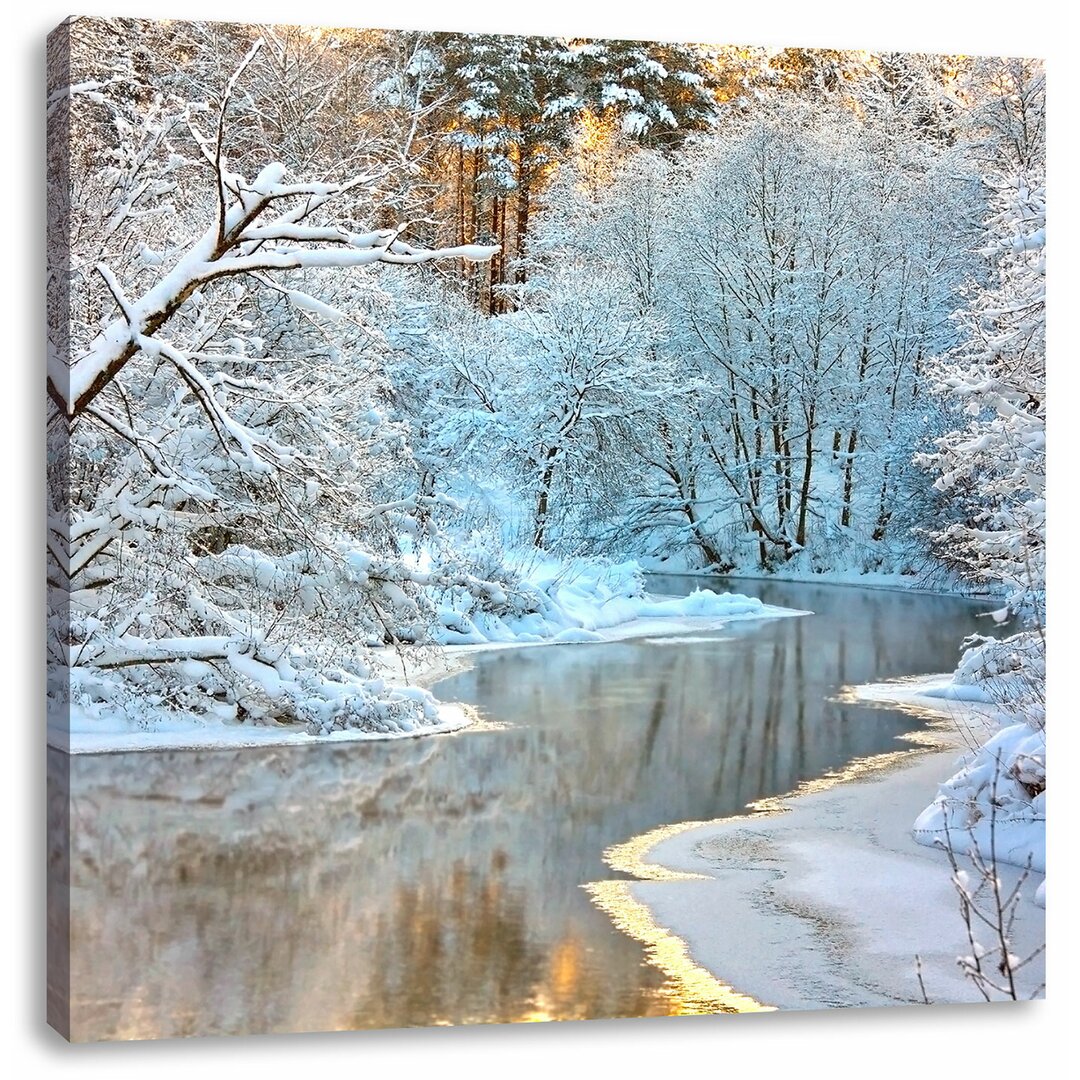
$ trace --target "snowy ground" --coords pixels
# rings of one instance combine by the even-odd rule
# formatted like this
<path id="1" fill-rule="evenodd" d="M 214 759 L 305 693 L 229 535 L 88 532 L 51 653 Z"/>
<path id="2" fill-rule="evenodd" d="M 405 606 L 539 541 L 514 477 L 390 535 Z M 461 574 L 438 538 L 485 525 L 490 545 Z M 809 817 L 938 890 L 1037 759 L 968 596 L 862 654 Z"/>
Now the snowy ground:
<path id="1" fill-rule="evenodd" d="M 957 957 L 972 953 L 946 854 L 913 842 L 912 825 L 943 778 L 954 770 L 957 751 L 990 721 L 984 708 L 967 704 L 933 708 L 919 692 L 929 685 L 912 682 L 859 689 L 861 697 L 882 702 L 906 699 L 910 708 L 938 714 L 937 728 L 915 741 L 939 745 L 933 750 L 909 748 L 858 763 L 783 800 L 773 800 L 751 816 L 660 831 L 657 843 L 643 837 L 608 852 L 610 864 L 643 880 L 616 883 L 627 895 L 600 892 L 598 903 L 622 925 L 646 927 L 639 935 L 653 954 L 671 953 L 672 940 L 683 943 L 688 962 L 706 970 L 737 999 L 787 1010 L 922 1002 L 914 958 L 921 957 L 926 993 L 932 1002 L 951 1003 L 983 1000 L 957 966 Z M 1033 899 L 1044 877 L 1033 872 L 1023 885 L 1012 942 L 1013 953 L 1024 958 L 1045 940 L 1044 911 Z M 1044 981 L 1044 958 L 1040 956 L 1017 973 L 1022 997 L 1031 996 Z M 1021 870 L 1003 865 L 999 873 L 1006 890 L 1018 880 Z M 635 905 L 648 911 L 627 919 L 625 910 Z M 980 925 L 977 938 L 987 945 L 990 932 Z M 989 911 L 985 896 L 978 905 Z"/>
<path id="2" fill-rule="evenodd" d="M 755 598 L 700 589 L 683 598 L 640 594 L 640 573 L 632 563 L 595 572 L 578 570 L 576 574 L 540 582 L 549 603 L 545 613 L 484 624 L 478 617 L 469 621 L 469 634 L 455 633 L 449 643 L 397 651 L 385 648 L 374 652 L 371 676 L 387 683 L 425 688 L 468 665 L 478 651 L 528 646 L 576 645 L 711 631 L 737 621 L 793 616 L 807 613 L 768 605 Z M 75 754 L 143 750 L 229 748 L 412 737 L 455 731 L 475 721 L 471 710 L 460 704 L 438 703 L 437 721 L 402 732 L 374 732 L 351 728 L 313 736 L 303 726 L 235 724 L 164 712 L 151 718 L 110 717 L 104 710 L 72 708 L 69 715 L 58 709 L 48 731 L 49 744 Z M 533 575 L 548 574 L 549 568 L 541 567 Z"/>
<path id="3" fill-rule="evenodd" d="M 376 739 L 403 739 L 456 731 L 472 723 L 474 715 L 468 707 L 459 704 L 439 703 L 439 724 L 408 732 L 375 734 L 355 729 L 344 729 L 317 736 L 309 735 L 302 725 L 287 726 L 229 725 L 218 723 L 202 723 L 180 716 L 172 723 L 160 723 L 151 730 L 109 729 L 99 724 L 80 729 L 73 725 L 70 732 L 49 728 L 49 745 L 75 753 L 114 753 L 134 751 L 233 749 L 291 745 L 310 746 L 316 742 L 337 743 Z"/>

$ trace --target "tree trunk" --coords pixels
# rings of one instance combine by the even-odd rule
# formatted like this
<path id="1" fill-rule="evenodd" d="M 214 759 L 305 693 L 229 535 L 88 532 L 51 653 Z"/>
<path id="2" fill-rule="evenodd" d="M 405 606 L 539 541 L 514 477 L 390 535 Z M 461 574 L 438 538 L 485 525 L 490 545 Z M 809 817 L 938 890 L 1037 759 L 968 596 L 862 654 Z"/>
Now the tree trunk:
<path id="1" fill-rule="evenodd" d="M 457 201 L 457 243 L 462 246 L 470 241 L 465 235 L 466 221 L 466 195 L 464 149 L 459 143 L 458 150 Z"/>
<path id="2" fill-rule="evenodd" d="M 504 283 L 507 279 L 506 268 L 510 257 L 507 247 L 507 203 L 504 198 L 500 218 L 500 228 L 497 238 L 500 248 L 500 268 L 499 272 L 500 284 Z M 507 306 L 505 298 L 500 296 L 499 311 L 507 311 Z"/>
<path id="3" fill-rule="evenodd" d="M 684 501 L 684 511 L 698 545 L 711 566 L 723 569 L 731 569 L 730 565 L 725 563 L 719 551 L 705 532 L 703 524 L 697 514 L 695 508 L 697 497 L 696 485 L 692 479 L 689 482 L 687 496 Z"/>
<path id="4" fill-rule="evenodd" d="M 891 512 L 887 507 L 888 484 L 889 478 L 889 462 L 886 461 L 883 471 L 883 476 L 879 496 L 879 509 L 876 524 L 872 536 L 873 540 L 880 541 L 884 539 L 887 527 L 891 518 Z"/>
<path id="5" fill-rule="evenodd" d="M 815 424 L 816 405 L 811 405 L 807 417 L 808 425 L 805 444 L 805 461 L 800 496 L 798 523 L 796 538 L 796 543 L 801 548 L 806 546 L 806 527 L 809 495 L 814 458 L 813 439 Z"/>
<path id="6" fill-rule="evenodd" d="M 502 282 L 502 267 L 505 251 L 500 251 L 489 262 L 488 313 L 493 316 L 498 313 L 499 304 L 497 286 Z M 500 230 L 500 206 L 504 209 L 505 204 L 497 195 L 492 197 L 490 225 L 491 236 L 493 240 L 499 236 Z"/>
<path id="7" fill-rule="evenodd" d="M 772 437 L 774 456 L 774 471 L 776 482 L 777 531 L 781 535 L 785 527 L 785 480 L 786 472 L 784 466 L 783 443 L 783 436 L 780 424 L 774 415 L 772 422 Z"/>
<path id="8" fill-rule="evenodd" d="M 854 427 L 850 430 L 847 446 L 846 456 L 843 468 L 843 494 L 841 524 L 844 528 L 850 526 L 851 518 L 853 490 L 853 465 L 857 442 L 857 431 Z"/>
<path id="9" fill-rule="evenodd" d="M 534 532 L 533 543 L 535 548 L 543 548 L 545 541 L 550 494 L 558 451 L 556 447 L 551 447 L 543 454 L 544 466 L 539 487 L 537 504 L 534 519 Z"/>
<path id="10" fill-rule="evenodd" d="M 470 242 L 476 243 L 478 234 L 479 218 L 479 200 L 478 179 L 481 171 L 480 152 L 478 147 L 473 149 L 472 158 L 472 169 L 470 181 L 469 230 Z M 480 303 L 481 277 L 480 268 L 468 263 L 466 265 L 471 281 L 470 297 L 474 303 Z"/>
<path id="11" fill-rule="evenodd" d="M 528 186 L 523 182 L 519 182 L 515 227 L 515 245 L 519 263 L 515 271 L 515 282 L 520 285 L 526 282 L 527 272 L 521 261 L 524 255 L 528 226 L 530 207 L 530 195 Z"/>

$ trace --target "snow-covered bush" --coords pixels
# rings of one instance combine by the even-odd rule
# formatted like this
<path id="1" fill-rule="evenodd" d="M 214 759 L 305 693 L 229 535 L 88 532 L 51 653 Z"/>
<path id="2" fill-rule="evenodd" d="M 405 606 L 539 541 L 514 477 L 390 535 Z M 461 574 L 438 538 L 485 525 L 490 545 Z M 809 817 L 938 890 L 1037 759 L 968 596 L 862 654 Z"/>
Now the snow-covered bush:
<path id="1" fill-rule="evenodd" d="M 941 786 L 933 803 L 918 818 L 912 830 L 918 842 L 932 846 L 946 843 L 960 855 L 973 848 L 987 857 L 1045 872 L 1045 795 L 1046 789 L 1045 686 L 1045 653 L 1039 636 L 1025 631 L 1002 640 L 983 638 L 970 640 L 948 690 L 958 698 L 987 703 L 1004 724 L 984 745 L 972 748 L 963 758 L 961 768 Z"/>

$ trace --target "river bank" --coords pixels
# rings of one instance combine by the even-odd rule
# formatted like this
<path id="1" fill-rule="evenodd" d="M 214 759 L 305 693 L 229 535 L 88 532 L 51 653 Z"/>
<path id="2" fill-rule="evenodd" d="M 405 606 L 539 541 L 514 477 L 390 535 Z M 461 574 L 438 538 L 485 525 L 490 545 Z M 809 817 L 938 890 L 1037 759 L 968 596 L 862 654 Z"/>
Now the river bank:
<path id="1" fill-rule="evenodd" d="M 597 899 L 617 919 L 620 905 L 637 904 L 649 912 L 636 923 L 649 928 L 640 938 L 655 952 L 661 939 L 683 941 L 687 960 L 758 1007 L 802 1009 L 923 1002 L 915 964 L 919 956 L 926 995 L 935 1004 L 983 1000 L 956 960 L 972 952 L 946 853 L 914 843 L 910 828 L 939 784 L 955 769 L 956 755 L 993 721 L 976 703 L 934 702 L 918 696 L 919 683 L 870 686 L 862 696 L 850 691 L 851 700 L 870 700 L 937 718 L 932 727 L 913 738 L 918 745 L 859 761 L 784 798 L 764 801 L 752 815 L 659 832 L 653 844 L 647 836 L 608 851 L 609 864 L 640 879 L 625 886 L 625 898 Z M 1010 946 L 1021 960 L 1045 942 L 1045 913 L 1032 899 L 1044 875 L 1031 873 L 1023 884 Z M 1042 955 L 1017 972 L 1018 997 L 1036 995 L 1045 978 Z M 1006 894 L 1019 880 L 1023 871 L 1003 864 L 998 871 Z M 976 924 L 977 938 L 989 946 L 990 928 Z M 993 903 L 983 894 L 976 905 L 988 914 Z M 960 853 L 959 862 L 976 878 L 969 861 Z"/>
<path id="2" fill-rule="evenodd" d="M 504 641 L 372 650 L 371 676 L 388 684 L 426 689 L 467 669 L 478 654 L 509 649 L 608 644 L 647 638 L 677 638 L 718 630 L 732 623 L 807 615 L 811 612 L 764 604 L 745 596 L 698 591 L 687 597 L 647 596 L 630 608 L 607 617 L 622 619 L 605 626 L 602 621 L 603 605 L 597 605 L 598 620 L 588 629 L 568 630 L 548 639 L 526 638 Z M 142 728 L 123 717 L 104 724 L 99 714 L 87 720 L 75 709 L 66 717 L 59 711 L 50 716 L 47 745 L 72 753 L 114 753 L 165 750 L 241 749 L 412 738 L 456 732 L 477 723 L 476 711 L 459 702 L 437 702 L 438 722 L 402 732 L 366 731 L 355 727 L 312 736 L 302 724 L 253 725 L 212 722 L 185 715 L 159 716 Z M 646 614 L 631 615 L 637 609 Z"/>

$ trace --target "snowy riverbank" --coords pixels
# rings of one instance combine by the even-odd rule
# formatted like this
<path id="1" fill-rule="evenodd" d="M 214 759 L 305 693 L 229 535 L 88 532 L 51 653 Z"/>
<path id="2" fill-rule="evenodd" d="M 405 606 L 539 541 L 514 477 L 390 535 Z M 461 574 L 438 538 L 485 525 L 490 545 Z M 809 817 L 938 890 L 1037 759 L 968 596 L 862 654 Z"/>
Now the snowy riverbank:
<path id="1" fill-rule="evenodd" d="M 533 567 L 530 583 L 544 599 L 544 611 L 512 619 L 483 619 L 474 614 L 469 620 L 467 633 L 458 612 L 452 620 L 458 629 L 431 646 L 371 649 L 367 658 L 371 686 L 380 695 L 423 695 L 428 706 L 425 722 L 400 730 L 372 730 L 350 727 L 312 735 L 303 723 L 238 724 L 161 709 L 115 711 L 88 701 L 72 701 L 70 709 L 50 711 L 49 744 L 72 753 L 99 753 L 143 750 L 239 748 L 414 737 L 456 731 L 474 722 L 475 716 L 466 705 L 436 701 L 426 688 L 466 667 L 475 653 L 495 649 L 602 643 L 636 638 L 677 636 L 718 629 L 732 622 L 794 616 L 808 613 L 767 605 L 752 597 L 701 589 L 680 597 L 650 595 L 642 590 L 640 572 L 633 563 L 598 568 L 588 564 L 560 572 L 546 566 Z"/>
<path id="2" fill-rule="evenodd" d="M 978 601 L 1001 599 L 994 594 L 973 587 L 963 582 L 944 579 L 933 581 L 922 575 L 896 572 L 862 571 L 850 569 L 802 569 L 797 566 L 783 566 L 766 570 L 756 566 L 738 567 L 726 573 L 710 568 L 687 568 L 682 559 L 638 559 L 647 574 L 656 576 L 695 579 L 719 578 L 734 581 L 806 583 L 816 585 L 829 585 L 897 591 L 906 593 L 956 597 Z"/>
<path id="3" fill-rule="evenodd" d="M 911 740 L 923 744 L 851 764 L 844 772 L 810 783 L 790 797 L 769 801 L 747 816 L 662 830 L 609 850 L 609 864 L 640 879 L 592 886 L 595 901 L 621 926 L 640 938 L 655 958 L 676 956 L 669 973 L 685 979 L 692 968 L 723 988 L 735 1009 L 771 1006 L 786 1010 L 921 1002 L 914 957 L 920 956 L 926 993 L 934 1003 L 982 1000 L 974 985 L 960 971 L 956 958 L 971 952 L 946 853 L 914 842 L 911 829 L 939 783 L 954 770 L 957 753 L 974 737 L 979 743 L 996 721 L 984 704 L 948 702 L 927 695 L 948 678 L 849 689 L 852 700 L 873 700 L 937 718 L 934 726 Z M 1022 887 L 1011 951 L 1023 959 L 1045 941 L 1044 912 L 1034 899 L 1044 876 L 1033 872 Z M 1041 956 L 1017 973 L 1021 997 L 1029 997 L 1044 981 L 1044 964 Z M 1021 869 L 1001 865 L 999 873 L 1006 891 L 1019 880 Z M 989 929 L 976 926 L 979 939 L 989 939 Z"/>

